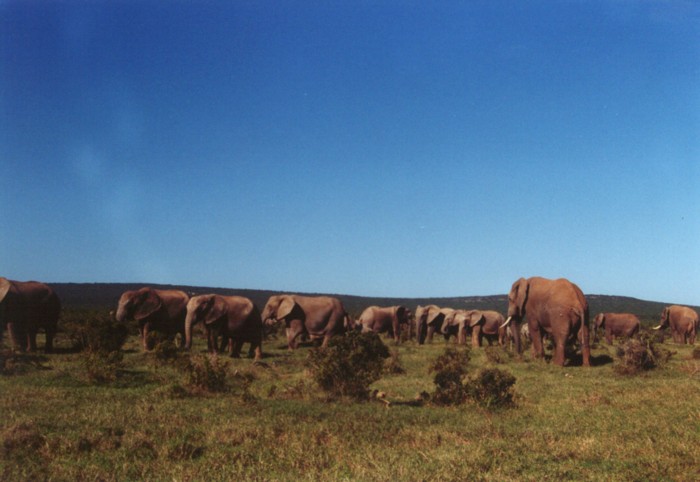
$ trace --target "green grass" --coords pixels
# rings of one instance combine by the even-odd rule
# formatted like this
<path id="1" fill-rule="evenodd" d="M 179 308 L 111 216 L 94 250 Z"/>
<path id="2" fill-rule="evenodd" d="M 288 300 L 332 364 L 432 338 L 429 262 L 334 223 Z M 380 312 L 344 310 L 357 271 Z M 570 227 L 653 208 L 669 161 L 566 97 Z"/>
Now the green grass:
<path id="1" fill-rule="evenodd" d="M 227 360 L 231 371 L 253 375 L 249 397 L 234 389 L 228 393 L 190 395 L 182 388 L 186 377 L 172 365 L 158 364 L 141 351 L 136 337 L 128 340 L 120 375 L 113 383 L 95 384 L 86 376 L 80 353 L 51 354 L 14 375 L 0 376 L 0 480 L 287 480 L 696 480 L 700 479 L 700 360 L 691 359 L 692 347 L 664 344 L 677 352 L 666 367 L 628 378 L 614 373 L 612 362 L 591 368 L 554 366 L 530 359 L 528 352 L 522 361 L 511 360 L 496 366 L 515 375 L 516 408 L 491 412 L 468 403 L 457 407 L 419 406 L 413 402 L 418 393 L 435 389 L 427 367 L 445 349 L 442 340 L 422 347 L 408 341 L 397 348 L 404 374 L 386 375 L 372 386 L 392 402 L 328 402 L 322 391 L 313 385 L 306 364 L 309 347 L 288 353 L 282 338 L 265 343 L 263 365 L 248 359 Z M 488 364 L 483 349 L 471 350 L 470 372 Z M 595 361 L 615 352 L 603 346 L 592 351 Z M 193 352 L 200 353 L 206 345 L 198 339 Z M 68 345 L 66 340 L 57 340 L 59 347 Z"/>

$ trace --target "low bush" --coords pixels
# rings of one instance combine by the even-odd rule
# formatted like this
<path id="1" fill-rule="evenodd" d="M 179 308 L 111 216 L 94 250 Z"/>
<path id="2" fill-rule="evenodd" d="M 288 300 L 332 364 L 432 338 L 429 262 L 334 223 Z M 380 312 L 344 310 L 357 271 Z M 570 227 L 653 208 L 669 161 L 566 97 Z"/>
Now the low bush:
<path id="1" fill-rule="evenodd" d="M 73 344 L 74 349 L 84 351 L 111 353 L 120 350 L 125 343 L 129 334 L 126 325 L 113 320 L 108 313 L 98 312 L 84 312 L 71 314 L 62 324 L 61 327 Z"/>
<path id="2" fill-rule="evenodd" d="M 467 372 L 467 366 L 470 360 L 470 349 L 466 347 L 462 350 L 457 350 L 453 348 L 447 348 L 443 354 L 439 356 L 430 366 L 429 371 L 435 374 L 433 381 L 436 386 L 435 390 L 431 395 L 431 402 L 437 405 L 456 405 L 465 402 L 465 394 L 462 380 Z"/>
<path id="3" fill-rule="evenodd" d="M 664 364 L 674 354 L 670 350 L 657 346 L 654 336 L 646 332 L 641 332 L 637 338 L 632 338 L 621 342 L 616 351 L 618 362 L 614 368 L 617 373 L 623 375 L 633 375 L 643 371 L 651 370 Z"/>
<path id="4" fill-rule="evenodd" d="M 691 354 L 691 358 L 695 360 L 700 360 L 700 347 L 695 347 L 692 352 Z"/>
<path id="5" fill-rule="evenodd" d="M 395 349 L 391 351 L 390 356 L 384 363 L 384 369 L 385 373 L 395 375 L 399 375 L 407 373 L 405 369 L 402 365 L 400 359 L 398 350 Z"/>
<path id="6" fill-rule="evenodd" d="M 357 400 L 367 400 L 369 396 L 369 385 L 381 377 L 384 366 L 384 360 L 389 357 L 389 350 L 376 333 L 362 333 L 351 331 L 342 336 L 332 338 L 327 347 L 313 348 L 309 354 L 307 361 L 314 380 L 332 398 L 345 396 Z"/>
<path id="7" fill-rule="evenodd" d="M 512 357 L 512 353 L 506 350 L 500 346 L 488 346 L 484 348 L 484 353 L 486 357 L 487 361 L 493 364 L 503 364 L 508 362 Z"/>
<path id="8" fill-rule="evenodd" d="M 227 361 L 216 355 L 208 355 L 194 356 L 190 357 L 184 368 L 186 380 L 185 385 L 195 392 L 225 392 L 229 390 L 228 378 L 229 376 Z"/>
<path id="9" fill-rule="evenodd" d="M 514 400 L 513 386 L 517 379 L 511 374 L 503 370 L 496 368 L 484 368 L 468 379 L 464 384 L 464 389 L 466 397 L 481 406 L 488 409 L 499 408 L 503 408 L 513 406 Z"/>
<path id="10" fill-rule="evenodd" d="M 120 351 L 107 352 L 101 351 L 87 351 L 81 355 L 81 364 L 88 381 L 97 384 L 105 384 L 113 382 L 118 378 L 120 372 L 123 368 L 123 353 Z"/>

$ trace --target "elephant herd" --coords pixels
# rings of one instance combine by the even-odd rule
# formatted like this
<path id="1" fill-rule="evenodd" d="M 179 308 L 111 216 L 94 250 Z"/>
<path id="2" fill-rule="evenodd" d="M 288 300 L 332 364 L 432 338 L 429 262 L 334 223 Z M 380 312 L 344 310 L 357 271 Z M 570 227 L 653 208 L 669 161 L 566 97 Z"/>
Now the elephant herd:
<path id="1" fill-rule="evenodd" d="M 287 294 L 271 296 L 261 312 L 249 298 L 208 294 L 191 296 L 180 290 L 159 290 L 148 287 L 124 292 L 120 297 L 115 315 L 117 321 L 135 320 L 138 324 L 144 350 L 153 349 L 152 332 L 157 331 L 173 339 L 179 332 L 187 350 L 191 348 L 193 327 L 199 322 L 204 326 L 209 352 L 226 351 L 232 356 L 239 357 L 243 344 L 249 343 L 249 357 L 262 358 L 262 343 L 265 327 L 284 323 L 288 348 L 295 349 L 300 339 L 316 340 L 326 347 L 330 338 L 352 329 L 387 334 L 399 344 L 403 328 L 414 334 L 418 343 L 432 342 L 433 335 L 438 332 L 448 339 L 453 336 L 463 345 L 470 335 L 472 346 L 481 346 L 484 339 L 504 345 L 510 339 L 518 353 L 522 353 L 522 337 L 530 337 L 534 356 L 541 359 L 544 355 L 543 337 L 549 337 L 554 345 L 553 363 L 564 366 L 566 345 L 580 343 L 584 366 L 590 366 L 590 337 L 588 303 L 580 287 L 565 279 L 552 280 L 539 277 L 517 279 L 509 291 L 507 317 L 496 311 L 482 310 L 459 310 L 431 305 L 417 307 L 414 314 L 404 306 L 381 307 L 373 306 L 366 308 L 357 320 L 349 316 L 339 299 L 327 296 L 306 296 Z M 0 326 L 5 325 L 14 344 L 19 350 L 36 350 L 36 335 L 40 328 L 46 332 L 45 351 L 51 352 L 61 308 L 60 300 L 52 288 L 43 283 L 13 281 L 0 277 Z M 694 343 L 699 322 L 697 312 L 687 307 L 672 305 L 663 310 L 660 323 L 655 329 L 670 328 L 675 343 Z M 605 330 L 606 341 L 611 345 L 614 337 L 632 337 L 640 331 L 640 321 L 635 315 L 627 313 L 600 313 L 593 320 L 593 330 Z"/>

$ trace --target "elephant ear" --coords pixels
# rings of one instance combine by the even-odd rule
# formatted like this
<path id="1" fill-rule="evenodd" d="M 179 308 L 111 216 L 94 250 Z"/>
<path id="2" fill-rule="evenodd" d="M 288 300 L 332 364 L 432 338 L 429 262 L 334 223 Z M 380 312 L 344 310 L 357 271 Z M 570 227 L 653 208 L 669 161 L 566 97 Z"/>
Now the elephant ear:
<path id="1" fill-rule="evenodd" d="M 596 322 L 596 324 L 598 327 L 602 327 L 605 322 L 605 314 L 602 313 L 598 315 Z"/>
<path id="2" fill-rule="evenodd" d="M 148 317 L 157 311 L 162 307 L 162 301 L 160 297 L 153 289 L 145 289 L 145 295 L 137 307 L 134 313 L 134 318 L 139 321 Z"/>
<path id="3" fill-rule="evenodd" d="M 437 318 L 441 313 L 439 309 L 432 309 L 428 312 L 427 323 L 429 325 L 433 325 L 435 322 Z"/>
<path id="4" fill-rule="evenodd" d="M 291 296 L 286 296 L 282 301 L 278 307 L 276 317 L 279 321 L 283 319 L 290 315 L 296 306 L 296 302 L 294 300 Z"/>
<path id="5" fill-rule="evenodd" d="M 396 310 L 396 316 L 400 321 L 402 320 L 406 320 L 407 318 L 407 309 L 403 306 L 397 306 L 395 312 Z"/>
<path id="6" fill-rule="evenodd" d="M 10 289 L 12 284 L 9 280 L 1 276 L 0 281 L 0 302 L 3 301 Z"/>
<path id="7" fill-rule="evenodd" d="M 525 278 L 521 278 L 513 285 L 514 297 L 514 301 L 521 315 L 524 313 L 525 305 L 529 288 L 529 283 Z"/>
<path id="8" fill-rule="evenodd" d="M 475 311 L 470 317 L 470 320 L 469 327 L 472 328 L 477 325 L 483 322 L 485 318 L 483 313 L 479 311 Z"/>
<path id="9" fill-rule="evenodd" d="M 207 307 L 206 314 L 203 319 L 203 322 L 207 325 L 215 322 L 225 315 L 227 308 L 225 303 L 223 299 L 219 296 L 212 296 L 207 302 Z"/>

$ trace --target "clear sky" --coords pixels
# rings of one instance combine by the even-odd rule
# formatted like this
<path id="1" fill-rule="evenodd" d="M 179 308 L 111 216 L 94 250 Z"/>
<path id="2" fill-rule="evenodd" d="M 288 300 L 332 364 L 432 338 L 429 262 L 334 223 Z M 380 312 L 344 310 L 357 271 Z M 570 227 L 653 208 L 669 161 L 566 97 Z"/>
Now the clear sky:
<path id="1" fill-rule="evenodd" d="M 700 3 L 692 1 L 466 1 L 462 2 L 346 1 L 62 1 L 28 2 L 0 0 L 0 276 L 56 282 L 141 282 L 399 297 L 466 296 L 506 293 L 519 276 L 568 277 L 587 293 L 631 296 L 651 300 L 700 305 Z"/>

